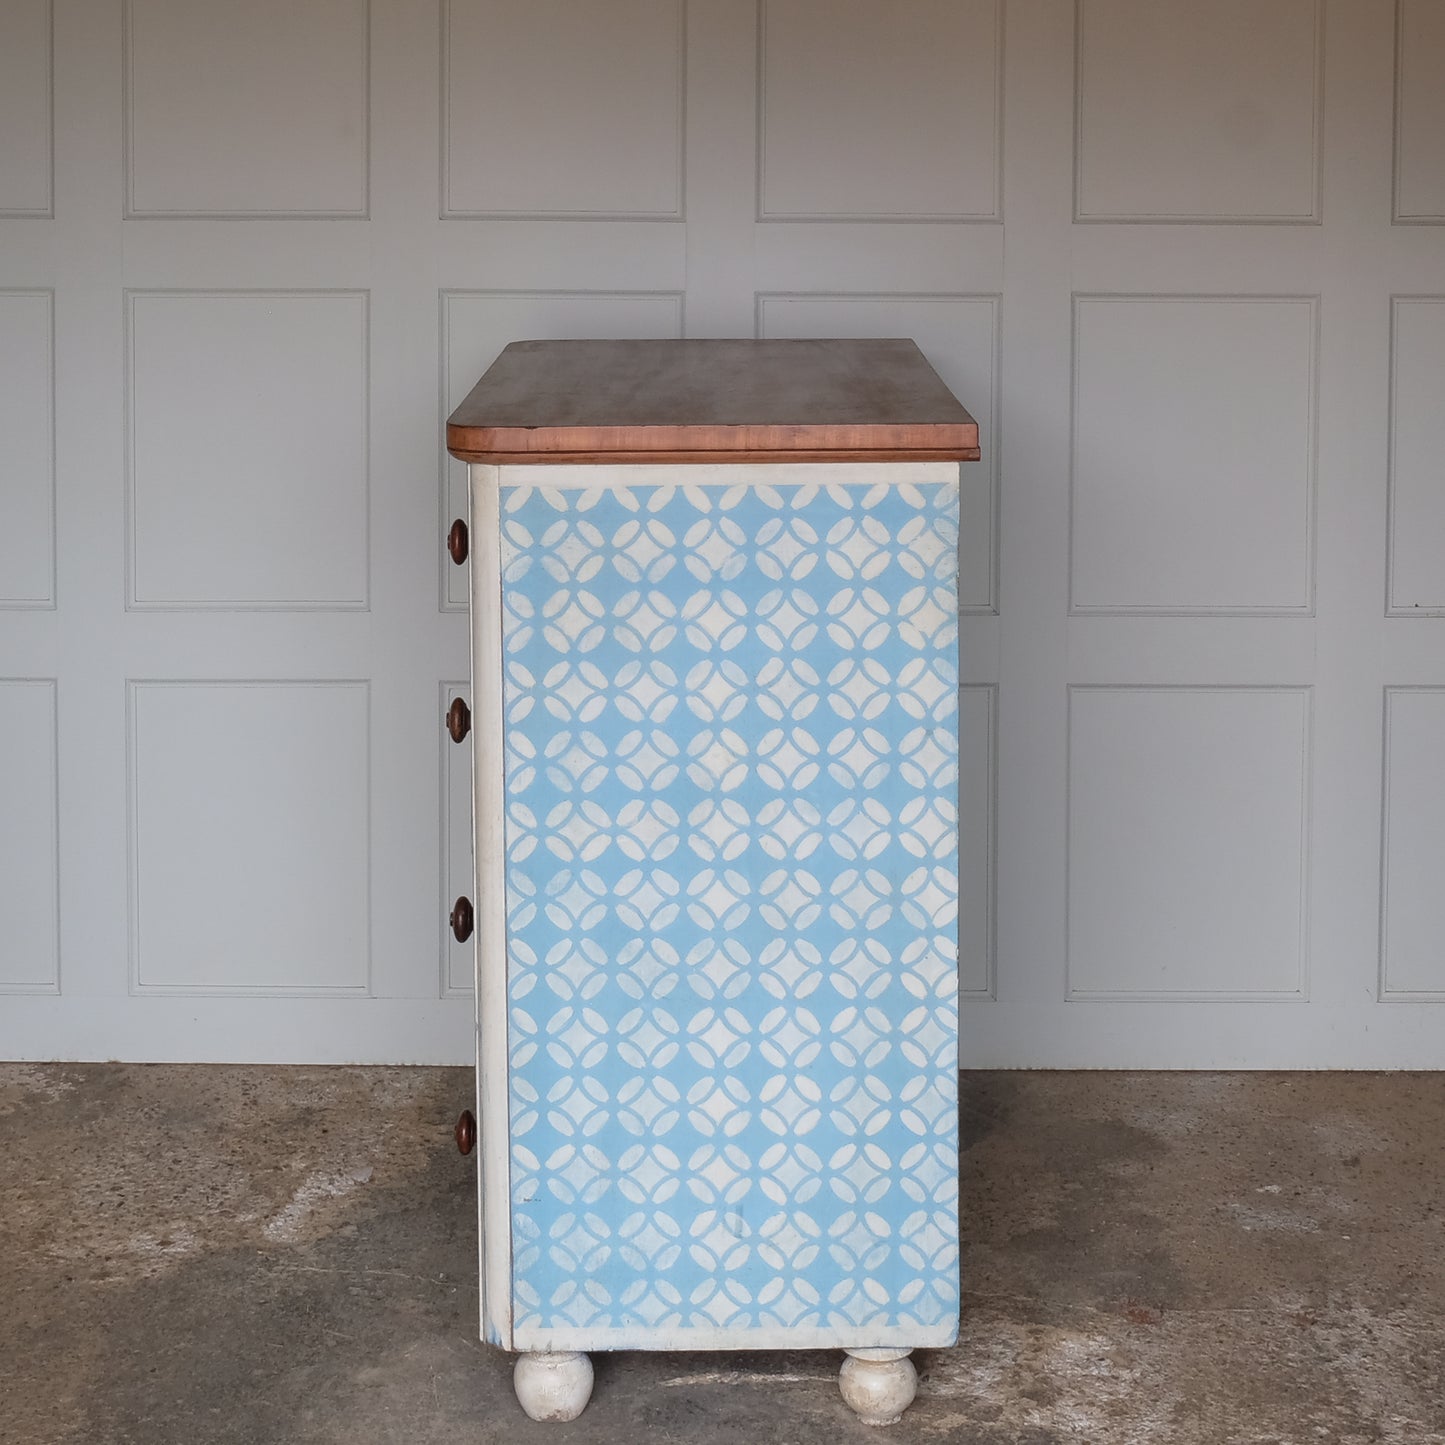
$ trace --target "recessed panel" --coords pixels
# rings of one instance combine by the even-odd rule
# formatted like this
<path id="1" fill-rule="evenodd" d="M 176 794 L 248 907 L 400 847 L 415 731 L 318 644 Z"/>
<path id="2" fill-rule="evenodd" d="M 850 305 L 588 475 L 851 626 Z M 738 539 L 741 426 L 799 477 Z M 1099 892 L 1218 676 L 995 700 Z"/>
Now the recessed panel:
<path id="1" fill-rule="evenodd" d="M 446 415 L 458 406 L 506 345 L 515 340 L 588 339 L 645 339 L 679 337 L 682 332 L 682 296 L 674 293 L 511 293 L 444 292 L 442 298 L 443 338 L 443 381 Z M 468 515 L 466 465 L 446 457 L 444 533 L 452 518 Z M 468 606 L 466 567 L 456 567 L 441 549 L 444 606 L 458 611 Z"/>
<path id="2" fill-rule="evenodd" d="M 252 0 L 128 0 L 126 37 L 127 203 L 131 215 L 365 215 L 368 207 L 368 0 Z"/>
<path id="3" fill-rule="evenodd" d="M 3 945 L 0 949 L 0 992 L 55 991 L 59 979 L 57 825 L 56 694 L 54 681 L 0 679 L 0 848 L 0 920 L 3 924 Z"/>
<path id="4" fill-rule="evenodd" d="M 368 605 L 368 299 L 362 292 L 135 293 L 130 299 L 129 374 L 131 605 L 139 607 L 358 608 Z"/>
<path id="5" fill-rule="evenodd" d="M 52 0 L 6 0 L 0 7 L 0 216 L 49 216 L 52 208 Z"/>
<path id="6" fill-rule="evenodd" d="M 764 0 L 761 17 L 759 214 L 762 219 L 898 219 L 993 220 L 999 217 L 999 55 L 1001 23 L 999 0 L 892 0 L 887 4 L 838 5 L 830 0 Z"/>
<path id="7" fill-rule="evenodd" d="M 959 690 L 959 801 L 958 840 L 960 867 L 959 932 L 960 986 L 963 997 L 987 997 L 994 991 L 994 889 L 996 741 L 995 730 L 996 689 L 992 686 L 968 685 Z"/>
<path id="8" fill-rule="evenodd" d="M 1071 598 L 1074 611 L 1273 613 L 1307 612 L 1312 604 L 1311 566 L 1316 324 L 1312 298 L 1083 297 L 1076 300 L 1072 489 Z"/>
<path id="9" fill-rule="evenodd" d="M 368 686 L 362 682 L 139 682 L 130 687 L 132 945 L 134 984 L 142 990 L 279 992 L 304 991 L 364 991 L 369 977 L 369 751 Z"/>
<path id="10" fill-rule="evenodd" d="M 1445 997 L 1445 892 L 1440 885 L 1445 862 L 1445 838 L 1439 822 L 1445 814 L 1445 750 L 1440 747 L 1445 731 L 1445 689 L 1386 689 L 1384 864 L 1383 868 L 1382 987 L 1384 995 Z"/>
<path id="11" fill-rule="evenodd" d="M 1440 141 L 1445 132 L 1445 7 L 1436 0 L 1400 0 L 1398 11 L 1396 97 L 1395 220 L 1445 223 L 1445 148 Z"/>
<path id="12" fill-rule="evenodd" d="M 1079 220 L 1308 222 L 1318 219 L 1321 16 L 1317 0 L 1078 0 L 1076 206 Z"/>
<path id="13" fill-rule="evenodd" d="M 1070 692 L 1068 824 L 1068 980 L 1070 997 L 1235 997 L 1300 995 L 1304 988 L 1310 697 L 1306 689 L 1077 688 Z"/>
<path id="14" fill-rule="evenodd" d="M 1390 528 L 1389 607 L 1395 614 L 1445 613 L 1445 411 L 1441 405 L 1441 378 L 1445 376 L 1445 297 L 1396 299 L 1394 306 L 1392 384 L 1392 434 L 1390 480 Z"/>
<path id="15" fill-rule="evenodd" d="M 440 777 L 441 794 L 443 895 L 440 915 L 442 919 L 442 995 L 473 992 L 475 941 L 457 942 L 446 920 L 457 896 L 477 897 L 473 862 L 471 738 L 456 743 L 443 726 L 438 733 L 442 751 Z M 440 706 L 443 716 L 457 698 L 470 707 L 470 687 L 462 681 L 442 685 Z"/>
<path id="16" fill-rule="evenodd" d="M 997 410 L 998 298 L 989 296 L 850 296 L 766 295 L 759 298 L 759 334 L 765 337 L 814 338 L 910 337 L 980 425 L 981 461 L 961 464 L 960 608 L 967 612 L 991 611 L 996 606 Z"/>
<path id="17" fill-rule="evenodd" d="M 684 4 L 677 0 L 479 0 L 446 0 L 443 45 L 444 87 L 443 214 L 678 218 L 682 210 Z"/>
<path id="18" fill-rule="evenodd" d="M 45 607 L 54 604 L 53 298 L 49 292 L 0 292 L 0 607 Z"/>
<path id="19" fill-rule="evenodd" d="M 515 1345 L 573 1349 L 583 1337 L 630 1347 L 665 1319 L 674 1340 L 704 1346 L 740 1336 L 773 1347 L 795 1326 L 844 1344 L 951 1341 L 957 1326 L 957 633 L 952 592 L 957 493 L 950 467 L 862 466 L 857 481 L 821 468 L 819 487 L 749 485 L 746 467 L 721 467 L 703 485 L 678 487 L 671 467 L 655 483 L 587 491 L 531 484 L 527 467 L 503 468 L 500 608 L 505 815 L 506 957 Z M 580 1258 L 595 1259 L 593 1295 L 579 1305 L 571 1282 Z"/>

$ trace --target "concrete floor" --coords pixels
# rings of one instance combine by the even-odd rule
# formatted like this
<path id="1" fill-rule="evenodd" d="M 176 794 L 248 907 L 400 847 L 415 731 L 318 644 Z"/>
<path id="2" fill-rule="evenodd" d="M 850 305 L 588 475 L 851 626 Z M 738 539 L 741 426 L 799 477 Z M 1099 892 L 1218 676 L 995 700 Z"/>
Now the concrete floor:
<path id="1" fill-rule="evenodd" d="M 449 1130 L 471 1087 L 466 1070 L 0 1065 L 0 1440 L 6 1445 L 212 1445 L 451 1445 L 691 1442 L 955 1442 L 961 1445 L 1445 1442 L 1445 1075 L 978 1074 L 964 1077 L 964 1317 L 959 1346 L 919 1356 L 920 1397 L 902 1423 L 880 1433 L 859 1424 L 839 1401 L 834 1354 L 598 1356 L 594 1401 L 575 1425 L 533 1426 L 511 1397 L 509 1358 L 478 1345 L 472 1164 L 456 1155 Z"/>

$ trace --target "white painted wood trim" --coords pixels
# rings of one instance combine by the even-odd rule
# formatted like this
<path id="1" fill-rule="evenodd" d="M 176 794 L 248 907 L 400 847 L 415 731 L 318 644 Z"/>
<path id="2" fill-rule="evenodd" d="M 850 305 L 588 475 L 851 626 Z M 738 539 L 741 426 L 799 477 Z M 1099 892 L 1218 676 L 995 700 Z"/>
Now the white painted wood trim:
<path id="1" fill-rule="evenodd" d="M 666 1350 L 882 1349 L 946 1348 L 958 1341 L 958 1319 L 948 1319 L 926 1329 L 915 1324 L 900 1328 L 852 1327 L 832 1325 L 790 1326 L 780 1325 L 764 1328 L 649 1326 L 639 1322 L 634 1326 L 611 1328 L 586 1327 L 544 1328 L 522 1324 L 516 1327 L 513 1348 L 524 1351 L 551 1352 L 629 1350 Z"/>
<path id="2" fill-rule="evenodd" d="M 505 875 L 501 605 L 498 467 L 474 464 L 470 469 L 470 540 L 473 727 L 473 819 L 476 878 L 476 936 L 478 1181 L 482 1338 L 506 1348 L 512 1348 L 511 1268 L 507 1018 L 506 981 L 507 969 Z"/>
<path id="3" fill-rule="evenodd" d="M 542 464 L 508 465 L 498 468 L 501 488 L 538 486 L 598 490 L 624 489 L 633 486 L 669 486 L 680 487 L 745 486 L 751 488 L 871 484 L 895 486 L 957 482 L 961 463 L 954 461 L 932 462 L 883 462 L 762 463 L 706 463 Z"/>

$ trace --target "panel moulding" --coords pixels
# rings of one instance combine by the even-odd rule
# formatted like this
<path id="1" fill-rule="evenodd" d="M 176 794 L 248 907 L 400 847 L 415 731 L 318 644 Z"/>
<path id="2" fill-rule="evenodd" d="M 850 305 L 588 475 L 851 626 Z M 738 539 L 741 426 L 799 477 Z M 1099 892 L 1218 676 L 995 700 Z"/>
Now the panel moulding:
<path id="1" fill-rule="evenodd" d="M 1314 769 L 1313 686 L 1298 685 L 1132 684 L 1092 684 L 1067 684 L 1065 739 L 1064 987 L 1063 998 L 1066 1003 L 1118 1002 L 1175 1003 L 1223 1002 L 1246 1003 L 1308 1003 L 1310 994 L 1311 939 L 1309 918 L 1312 874 L 1311 798 Z M 1298 950 L 1297 983 L 1293 989 L 1252 991 L 1192 989 L 1170 990 L 1076 989 L 1071 972 L 1073 845 L 1072 841 L 1075 697 L 1087 693 L 1254 695 L 1272 694 L 1297 697 L 1301 705 L 1300 790 L 1301 805 L 1299 823 L 1300 894 L 1298 902 Z"/>
<path id="2" fill-rule="evenodd" d="M 1417 605 L 1401 603 L 1397 597 L 1397 569 L 1396 544 L 1399 507 L 1397 492 L 1397 420 L 1398 364 L 1397 349 L 1400 311 L 1402 307 L 1419 305 L 1441 307 L 1442 322 L 1445 322 L 1445 294 L 1399 295 L 1391 296 L 1389 368 L 1389 401 L 1386 490 L 1386 617 L 1428 618 L 1445 616 L 1445 594 L 1439 600 Z"/>
<path id="3" fill-rule="evenodd" d="M 59 752 L 58 680 L 53 677 L 0 677 L 0 689 L 12 686 L 45 688 L 50 694 L 49 762 L 51 785 L 52 826 L 54 845 L 51 860 L 52 893 L 53 897 L 50 978 L 35 981 L 11 982 L 0 980 L 0 995 L 59 995 L 62 991 L 62 920 L 60 878 L 60 803 Z"/>
<path id="4" fill-rule="evenodd" d="M 453 51 L 451 27 L 454 0 L 441 0 L 439 106 L 439 219 L 448 220 L 590 221 L 595 222 L 633 221 L 676 222 L 686 221 L 686 201 L 688 0 L 675 0 L 678 32 L 676 111 L 676 182 L 677 206 L 667 211 L 590 210 L 521 210 L 471 209 L 451 206 L 451 142 L 450 107 L 452 87 L 450 63 Z"/>
<path id="5" fill-rule="evenodd" d="M 46 359 L 47 393 L 49 405 L 48 430 L 49 457 L 47 470 L 49 517 L 48 561 L 49 573 L 47 595 L 35 598 L 12 598 L 0 596 L 0 610 L 53 610 L 57 607 L 58 537 L 58 497 L 56 463 L 56 370 L 55 293 L 53 288 L 0 288 L 0 299 L 7 297 L 41 297 L 45 299 L 47 314 L 47 355 Z"/>
<path id="6" fill-rule="evenodd" d="M 1393 791 L 1393 751 L 1391 737 L 1392 714 L 1396 698 L 1407 695 L 1445 697 L 1445 687 L 1422 685 L 1387 685 L 1383 691 L 1381 818 L 1379 842 L 1379 905 L 1376 998 L 1377 1003 L 1445 1003 L 1445 989 L 1395 989 L 1389 985 L 1389 934 L 1388 923 L 1390 880 L 1390 803 Z"/>
<path id="7" fill-rule="evenodd" d="M 372 556 L 371 439 L 371 344 L 370 291 L 351 288 L 127 288 L 124 292 L 124 361 L 123 365 L 125 500 L 125 605 L 127 611 L 362 612 L 370 610 Z M 150 600 L 137 597 L 137 514 L 135 448 L 135 309 L 137 301 L 147 298 L 210 298 L 241 297 L 258 299 L 347 298 L 359 301 L 362 309 L 361 380 L 360 411 L 363 429 L 361 491 L 363 522 L 363 578 L 361 596 L 350 599 L 307 598 L 273 599 L 214 599 L 206 598 Z"/>
<path id="8" fill-rule="evenodd" d="M 133 7 L 136 0 L 122 0 L 122 160 L 125 220 L 225 220 L 288 219 L 318 221 L 335 220 L 369 220 L 372 137 L 372 0 L 360 0 L 362 12 L 362 190 L 358 205 L 353 208 L 193 209 L 189 208 L 167 209 L 138 207 L 135 201 L 135 165 L 133 111 L 134 101 Z"/>
<path id="9" fill-rule="evenodd" d="M 54 202 L 55 186 L 55 32 L 54 0 L 46 0 L 46 56 L 44 72 L 46 87 L 46 200 L 43 206 L 21 207 L 7 207 L 0 203 L 0 220 L 53 220 L 55 216 Z"/>
<path id="10" fill-rule="evenodd" d="M 966 1001 L 996 1001 L 998 989 L 997 912 L 998 793 L 999 783 L 998 730 L 998 684 L 962 684 L 959 693 L 983 694 L 986 699 L 988 727 L 987 748 L 987 788 L 986 817 L 975 824 L 960 814 L 960 831 L 978 827 L 985 833 L 987 871 L 985 890 L 987 915 L 985 928 L 986 946 L 986 983 L 982 989 L 960 988 L 960 999 Z"/>
<path id="11" fill-rule="evenodd" d="M 1308 294 L 1257 294 L 1075 292 L 1072 296 L 1070 351 L 1070 392 L 1067 551 L 1069 616 L 1131 616 L 1314 617 L 1315 611 L 1316 502 L 1318 463 L 1320 296 Z M 1311 310 L 1308 394 L 1308 422 L 1304 530 L 1304 595 L 1298 606 L 1217 605 L 1192 607 L 1179 605 L 1080 604 L 1075 601 L 1076 509 L 1076 468 L 1079 374 L 1079 318 L 1081 306 L 1091 302 L 1130 303 L 1169 302 L 1245 304 L 1307 304 Z"/>
<path id="12" fill-rule="evenodd" d="M 1207 213 L 1194 214 L 1092 213 L 1083 210 L 1083 114 L 1084 92 L 1083 55 L 1084 8 L 1088 0 L 1075 0 L 1074 21 L 1074 83 L 1073 220 L 1074 224 L 1193 225 L 1282 225 L 1301 226 L 1322 224 L 1323 160 L 1322 146 L 1325 0 L 1315 0 L 1313 36 L 1313 80 L 1311 146 L 1312 204 L 1309 213 L 1274 215 Z"/>
<path id="13" fill-rule="evenodd" d="M 1407 0 L 1396 0 L 1395 12 L 1393 95 L 1392 166 L 1392 225 L 1445 225 L 1445 214 L 1430 212 L 1406 213 L 1401 205 L 1402 178 L 1401 165 L 1404 135 L 1403 124 L 1404 11 Z"/>
<path id="14" fill-rule="evenodd" d="M 1003 189 L 1004 61 L 1006 30 L 1002 0 L 994 5 L 993 58 L 993 133 L 990 151 L 993 167 L 992 204 L 987 212 L 823 212 L 819 213 L 768 211 L 765 200 L 766 88 L 766 37 L 768 0 L 758 0 L 756 55 L 756 153 L 755 220 L 760 223 L 935 224 L 955 225 L 996 224 L 1003 222 Z"/>
<path id="15" fill-rule="evenodd" d="M 370 998 L 372 994 L 373 930 L 370 906 L 365 912 L 362 977 L 353 984 L 334 986 L 267 986 L 145 983 L 141 976 L 140 925 L 141 920 L 138 773 L 140 739 L 137 700 L 143 691 L 153 688 L 264 689 L 299 688 L 354 689 L 362 695 L 365 720 L 365 869 L 368 900 L 373 872 L 372 820 L 374 816 L 371 705 L 371 681 L 363 678 L 127 678 L 126 683 L 126 865 L 128 918 L 127 943 L 127 992 L 133 997 L 164 996 L 283 998 Z"/>

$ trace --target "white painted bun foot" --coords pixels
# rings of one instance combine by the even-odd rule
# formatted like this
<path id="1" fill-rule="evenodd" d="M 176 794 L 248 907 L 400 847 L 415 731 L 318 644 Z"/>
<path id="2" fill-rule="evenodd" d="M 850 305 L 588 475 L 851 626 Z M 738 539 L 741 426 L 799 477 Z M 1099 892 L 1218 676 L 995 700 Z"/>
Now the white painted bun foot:
<path id="1" fill-rule="evenodd" d="M 916 1396 L 917 1374 L 906 1349 L 849 1349 L 840 1371 L 840 1392 L 845 1402 L 865 1424 L 882 1426 L 897 1422 Z"/>
<path id="2" fill-rule="evenodd" d="M 522 1353 L 514 1366 L 514 1390 L 523 1410 L 535 1422 L 564 1422 L 575 1420 L 585 1409 L 593 1388 L 594 1374 L 589 1355 L 580 1352 Z"/>

